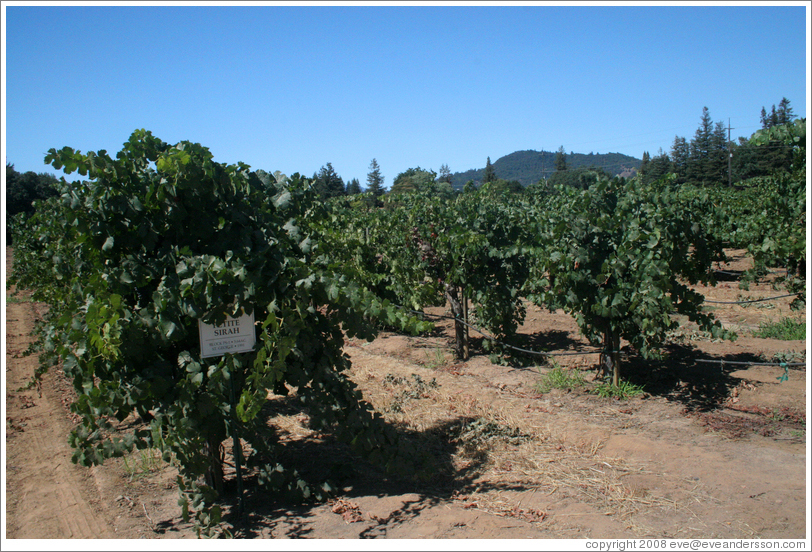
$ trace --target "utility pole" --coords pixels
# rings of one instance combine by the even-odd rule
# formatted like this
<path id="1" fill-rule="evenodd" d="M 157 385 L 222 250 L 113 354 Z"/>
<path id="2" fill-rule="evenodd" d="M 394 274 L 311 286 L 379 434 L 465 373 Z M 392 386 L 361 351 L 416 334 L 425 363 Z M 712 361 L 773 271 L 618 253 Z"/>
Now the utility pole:
<path id="1" fill-rule="evenodd" d="M 730 119 L 729 117 L 728 132 L 728 163 L 729 183 L 729 187 L 732 187 L 732 151 L 731 134 Z"/>

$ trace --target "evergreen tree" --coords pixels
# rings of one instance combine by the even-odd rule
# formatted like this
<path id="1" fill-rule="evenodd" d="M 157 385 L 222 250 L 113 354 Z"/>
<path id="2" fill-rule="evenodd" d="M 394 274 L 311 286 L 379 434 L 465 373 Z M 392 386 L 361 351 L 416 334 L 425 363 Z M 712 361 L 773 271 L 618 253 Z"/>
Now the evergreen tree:
<path id="1" fill-rule="evenodd" d="M 764 164 L 764 160 L 757 147 L 749 143 L 749 138 L 740 137 L 737 144 L 733 147 L 733 155 L 731 160 L 733 175 L 733 181 L 737 182 L 758 176 L 762 176 L 766 174 Z"/>
<path id="2" fill-rule="evenodd" d="M 367 176 L 367 182 L 366 193 L 372 193 L 374 198 L 380 197 L 384 192 L 383 188 L 384 178 L 381 174 L 380 168 L 375 158 L 374 157 L 370 164 L 369 169 L 370 171 Z"/>
<path id="3" fill-rule="evenodd" d="M 496 180 L 496 175 L 492 165 L 489 157 L 487 157 L 487 160 L 483 180 L 483 184 L 493 182 Z"/>
<path id="4" fill-rule="evenodd" d="M 361 193 L 361 189 L 359 180 L 357 178 L 353 178 L 347 185 L 347 189 L 346 191 L 347 195 L 355 195 Z"/>
<path id="5" fill-rule="evenodd" d="M 566 154 L 562 144 L 558 150 L 556 154 L 555 163 L 555 171 L 566 171 L 567 169 Z"/>
<path id="6" fill-rule="evenodd" d="M 767 117 L 766 108 L 762 107 L 760 118 L 761 126 L 762 124 L 762 129 L 766 129 L 769 128 L 769 121 Z"/>
<path id="7" fill-rule="evenodd" d="M 642 179 L 644 183 L 654 182 L 667 174 L 671 172 L 672 164 L 668 155 L 660 148 L 657 155 L 649 160 L 646 172 L 643 174 Z"/>
<path id="8" fill-rule="evenodd" d="M 779 171 L 788 169 L 791 162 L 791 151 L 779 141 L 773 141 L 765 146 L 760 146 L 753 149 L 749 144 L 744 146 L 751 150 L 755 160 L 746 155 L 748 170 L 742 172 L 756 176 L 763 176 Z M 762 129 L 769 129 L 779 125 L 791 123 L 795 117 L 788 99 L 783 97 L 777 110 L 774 103 L 769 114 L 762 106 L 761 115 Z"/>
<path id="9" fill-rule="evenodd" d="M 648 165 L 650 161 L 650 156 L 648 152 L 644 150 L 643 154 L 640 168 L 639 168 L 638 172 L 640 175 L 644 175 L 647 171 Z"/>
<path id="10" fill-rule="evenodd" d="M 713 128 L 713 122 L 709 114 L 708 108 L 704 106 L 699 128 L 698 128 L 690 144 L 689 153 L 690 151 L 687 174 L 688 180 L 699 185 L 703 185 L 708 183 L 712 168 L 711 159 Z"/>
<path id="11" fill-rule="evenodd" d="M 314 174 L 313 179 L 313 186 L 321 198 L 328 198 L 346 195 L 346 189 L 342 178 L 337 175 L 330 162 L 324 166 L 323 165 L 318 174 Z"/>
<path id="12" fill-rule="evenodd" d="M 729 179 L 728 174 L 728 160 L 729 150 L 727 136 L 727 129 L 723 122 L 719 121 L 715 125 L 713 133 L 711 137 L 711 147 L 708 165 L 708 178 L 712 181 L 720 183 L 727 183 Z"/>
<path id="13" fill-rule="evenodd" d="M 779 104 L 777 115 L 777 120 L 778 124 L 787 124 L 793 122 L 795 117 L 792 109 L 790 106 L 790 102 L 785 96 Z"/>
<path id="14" fill-rule="evenodd" d="M 690 153 L 689 145 L 684 137 L 675 136 L 675 137 L 671 150 L 671 171 L 677 174 L 677 183 L 680 184 L 685 182 L 687 178 L 687 170 Z"/>

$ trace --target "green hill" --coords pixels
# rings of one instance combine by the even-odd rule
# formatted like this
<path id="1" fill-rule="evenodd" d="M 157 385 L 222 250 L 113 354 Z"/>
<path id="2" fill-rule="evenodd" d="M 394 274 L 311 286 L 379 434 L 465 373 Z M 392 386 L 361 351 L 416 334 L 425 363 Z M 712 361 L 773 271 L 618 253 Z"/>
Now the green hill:
<path id="1" fill-rule="evenodd" d="M 515 152 L 497 159 L 492 165 L 497 177 L 501 179 L 518 181 L 524 186 L 537 182 L 543 178 L 548 178 L 554 171 L 556 152 L 526 150 Z M 630 176 L 639 168 L 642 160 L 619 153 L 593 154 L 570 153 L 566 155 L 567 168 L 593 167 L 600 168 L 613 175 Z M 461 189 L 467 181 L 472 180 L 477 184 L 481 183 L 484 173 L 484 167 L 480 169 L 471 169 L 467 171 L 452 174 L 452 186 L 456 189 Z"/>

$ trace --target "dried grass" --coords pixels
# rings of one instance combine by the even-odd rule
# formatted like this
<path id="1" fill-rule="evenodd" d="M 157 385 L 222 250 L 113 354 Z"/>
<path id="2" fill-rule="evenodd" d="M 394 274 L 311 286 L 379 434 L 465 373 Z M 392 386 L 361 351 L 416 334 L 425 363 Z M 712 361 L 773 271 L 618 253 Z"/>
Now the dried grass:
<path id="1" fill-rule="evenodd" d="M 470 467 L 474 458 L 478 461 L 478 479 L 494 483 L 517 484 L 548 493 L 574 497 L 607 514 L 628 518 L 644 509 L 676 510 L 680 506 L 677 501 L 636 491 L 624 484 L 622 477 L 634 471 L 640 473 L 642 468 L 629 466 L 621 459 L 603 460 L 598 454 L 604 443 L 598 439 L 572 443 L 556 437 L 552 428 L 533 425 L 516 415 L 515 406 L 498 404 L 465 392 L 453 391 L 440 385 L 422 397 L 406 402 L 398 412 L 391 411 L 392 389 L 386 389 L 381 374 L 371 377 L 363 362 L 358 362 L 360 370 L 353 376 L 366 397 L 392 423 L 420 432 L 456 420 L 478 421 L 491 435 L 474 434 L 474 442 L 466 443 L 458 442 L 453 459 L 454 468 L 460 470 Z M 538 513 L 524 514 L 499 490 L 463 495 L 480 510 L 499 515 L 536 516 L 536 521 L 545 518 Z M 414 372 L 420 373 L 421 367 L 400 363 L 384 366 L 402 377 Z M 386 359 L 375 358 L 376 366 Z"/>
<path id="2" fill-rule="evenodd" d="M 539 424 L 538 417 L 519 417 L 515 405 L 499 403 L 442 385 L 451 375 L 389 357 L 374 355 L 374 362 L 365 362 L 368 353 L 356 349 L 351 376 L 369 403 L 391 423 L 430 448 L 429 440 L 437 438 L 436 428 L 445 428 L 444 440 L 455 446 L 449 463 L 452 479 L 466 475 L 459 480 L 487 482 L 485 486 L 472 492 L 459 491 L 452 498 L 469 507 L 494 515 L 514 518 L 530 522 L 550 522 L 548 515 L 542 508 L 522 505 L 515 490 L 538 491 L 556 501 L 571 498 L 605 515 L 617 516 L 636 535 L 646 534 L 647 530 L 639 514 L 679 510 L 695 519 L 689 507 L 692 502 L 705 502 L 709 497 L 686 481 L 684 495 L 677 499 L 657 496 L 625 484 L 623 478 L 628 475 L 655 475 L 622 459 L 601 457 L 600 451 L 605 443 L 599 439 L 573 440 L 563 428 Z M 306 427 L 307 418 L 304 414 L 284 412 L 277 415 L 271 420 L 282 440 L 312 439 L 319 436 Z M 415 382 L 431 380 L 436 375 L 439 385 L 420 387 L 420 393 L 403 391 L 417 389 Z M 468 442 L 460 440 L 467 435 Z"/>

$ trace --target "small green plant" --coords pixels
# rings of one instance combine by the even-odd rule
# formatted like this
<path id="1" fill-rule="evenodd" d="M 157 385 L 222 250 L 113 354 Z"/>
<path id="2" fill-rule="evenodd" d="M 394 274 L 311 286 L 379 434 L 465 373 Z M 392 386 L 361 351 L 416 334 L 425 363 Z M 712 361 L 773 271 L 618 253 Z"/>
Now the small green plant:
<path id="1" fill-rule="evenodd" d="M 571 389 L 585 386 L 586 382 L 583 376 L 578 372 L 574 370 L 564 370 L 558 363 L 553 360 L 553 369 L 542 376 L 541 380 L 536 387 L 537 391 L 541 393 L 546 393 L 553 389 Z"/>
<path id="2" fill-rule="evenodd" d="M 12 295 L 6 295 L 6 302 L 12 304 L 17 303 L 21 303 L 32 302 L 32 298 L 29 296 L 20 296 L 21 295 L 17 294 Z"/>
<path id="3" fill-rule="evenodd" d="M 142 478 L 159 469 L 162 462 L 160 452 L 154 449 L 142 449 L 128 456 L 123 457 L 124 468 L 129 477 L 130 481 Z"/>
<path id="4" fill-rule="evenodd" d="M 794 320 L 790 318 L 786 317 L 776 322 L 769 322 L 761 325 L 759 329 L 753 332 L 753 336 L 770 339 L 787 340 L 804 340 L 806 337 L 805 324 Z"/>
<path id="5" fill-rule="evenodd" d="M 801 439 L 801 440 L 805 439 L 805 431 L 803 430 L 794 430 L 790 432 L 790 436 L 795 439 Z"/>
<path id="6" fill-rule="evenodd" d="M 769 417 L 770 417 L 771 420 L 779 422 L 784 420 L 785 418 L 786 420 L 786 415 L 778 409 L 773 408 L 771 413 Z"/>
<path id="7" fill-rule="evenodd" d="M 442 350 L 438 347 L 433 349 L 433 354 L 430 354 L 427 350 L 426 355 L 427 360 L 426 363 L 426 367 L 430 369 L 435 369 L 445 364 L 446 360 L 445 356 Z"/>
<path id="8" fill-rule="evenodd" d="M 592 392 L 603 398 L 617 398 L 621 400 L 624 400 L 638 396 L 644 393 L 643 387 L 638 385 L 633 384 L 622 380 L 618 386 L 608 383 L 603 383 L 597 386 Z"/>

